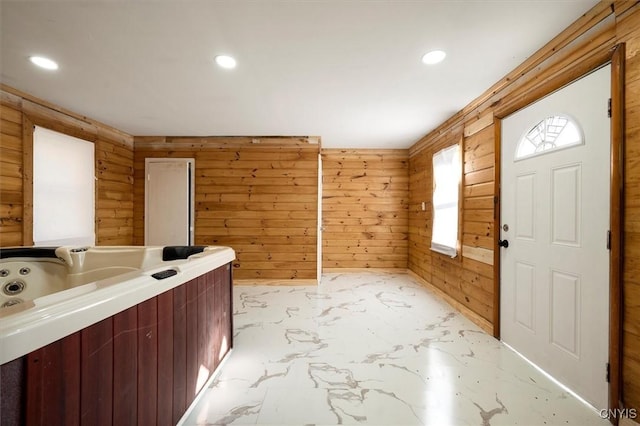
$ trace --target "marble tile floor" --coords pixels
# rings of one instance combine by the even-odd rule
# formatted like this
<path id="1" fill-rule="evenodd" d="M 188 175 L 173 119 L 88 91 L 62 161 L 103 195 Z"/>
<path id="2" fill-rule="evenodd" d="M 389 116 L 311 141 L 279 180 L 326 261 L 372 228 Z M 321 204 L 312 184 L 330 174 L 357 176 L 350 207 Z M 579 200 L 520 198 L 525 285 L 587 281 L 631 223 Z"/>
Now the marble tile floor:
<path id="1" fill-rule="evenodd" d="M 184 425 L 326 425 L 347 424 L 399 426 L 404 425 L 609 425 L 596 412 L 556 385 L 501 343 L 490 336 L 406 274 L 364 272 L 324 275 L 319 286 L 278 287 L 268 286 L 234 286 L 234 349 L 187 419 Z"/>

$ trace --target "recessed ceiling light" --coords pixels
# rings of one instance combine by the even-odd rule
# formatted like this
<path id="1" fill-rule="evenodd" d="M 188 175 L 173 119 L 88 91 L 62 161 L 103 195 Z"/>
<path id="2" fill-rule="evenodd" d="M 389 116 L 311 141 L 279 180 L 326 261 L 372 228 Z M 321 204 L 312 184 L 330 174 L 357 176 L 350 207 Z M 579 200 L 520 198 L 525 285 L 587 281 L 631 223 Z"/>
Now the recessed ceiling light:
<path id="1" fill-rule="evenodd" d="M 215 57 L 216 64 L 217 63 L 220 67 L 228 69 L 232 69 L 236 67 L 236 61 L 233 57 L 226 55 L 219 55 Z"/>
<path id="2" fill-rule="evenodd" d="M 48 58 L 39 56 L 32 56 L 29 58 L 32 63 L 42 68 L 49 70 L 56 70 L 59 68 L 57 63 L 54 61 Z"/>
<path id="3" fill-rule="evenodd" d="M 431 65 L 439 63 L 444 60 L 446 56 L 446 52 L 439 50 L 435 50 L 425 54 L 422 58 L 422 62 L 426 64 Z"/>

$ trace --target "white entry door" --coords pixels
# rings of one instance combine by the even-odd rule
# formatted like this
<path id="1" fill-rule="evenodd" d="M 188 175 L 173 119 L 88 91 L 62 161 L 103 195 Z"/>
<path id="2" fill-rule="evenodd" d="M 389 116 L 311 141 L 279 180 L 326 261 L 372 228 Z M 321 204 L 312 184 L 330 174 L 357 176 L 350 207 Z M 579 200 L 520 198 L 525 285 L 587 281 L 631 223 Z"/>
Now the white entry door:
<path id="1" fill-rule="evenodd" d="M 145 166 L 145 245 L 193 245 L 194 198 L 193 169 L 194 159 L 163 159 L 147 158 Z"/>
<path id="2" fill-rule="evenodd" d="M 608 408 L 608 388 L 606 380 L 606 367 L 608 360 L 609 290 L 609 264 L 608 239 L 610 200 L 610 124 L 607 112 L 610 93 L 610 66 L 606 66 L 502 120 L 501 239 L 508 241 L 508 247 L 501 247 L 501 338 L 506 343 L 599 409 Z"/>

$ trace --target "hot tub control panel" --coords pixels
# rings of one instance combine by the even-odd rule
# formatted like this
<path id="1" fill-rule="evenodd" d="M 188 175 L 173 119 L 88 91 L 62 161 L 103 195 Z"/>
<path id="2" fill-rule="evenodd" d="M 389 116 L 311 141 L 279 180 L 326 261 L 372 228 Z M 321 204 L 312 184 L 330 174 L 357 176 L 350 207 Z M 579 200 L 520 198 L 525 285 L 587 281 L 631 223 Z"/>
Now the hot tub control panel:
<path id="1" fill-rule="evenodd" d="M 151 276 L 156 279 L 159 280 L 165 279 L 171 277 L 175 275 L 177 275 L 177 271 L 173 269 L 169 269 L 162 271 L 152 274 Z"/>

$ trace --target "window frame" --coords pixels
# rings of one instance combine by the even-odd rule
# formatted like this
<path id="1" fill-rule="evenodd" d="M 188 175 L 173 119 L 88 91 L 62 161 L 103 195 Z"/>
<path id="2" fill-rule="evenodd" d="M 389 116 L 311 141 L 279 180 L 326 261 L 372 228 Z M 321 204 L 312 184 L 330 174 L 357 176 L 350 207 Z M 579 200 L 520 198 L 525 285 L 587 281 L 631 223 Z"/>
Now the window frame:
<path id="1" fill-rule="evenodd" d="M 430 243 L 430 250 L 453 258 L 459 257 L 461 250 L 461 230 L 462 206 L 463 157 L 462 142 L 457 142 L 440 149 L 433 153 L 431 162 L 432 168 L 432 191 L 431 195 L 432 215 L 432 225 Z M 434 233 L 436 225 L 438 205 L 435 200 L 437 183 L 436 170 L 436 161 L 438 157 L 454 149 L 457 151 L 451 160 L 451 165 L 458 168 L 453 171 L 457 176 L 457 188 L 456 192 L 457 196 L 455 208 L 457 216 L 455 230 L 455 246 L 451 246 L 434 241 Z"/>

